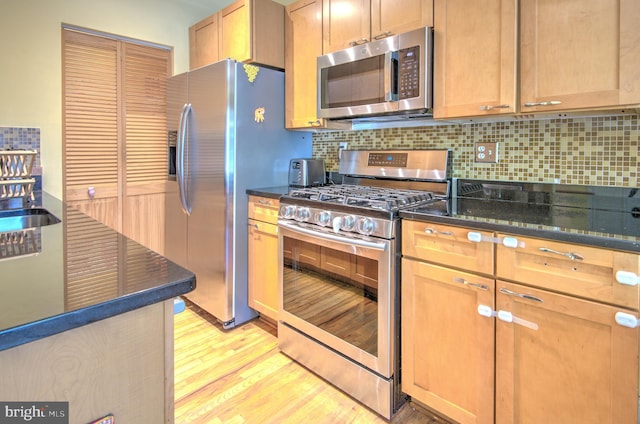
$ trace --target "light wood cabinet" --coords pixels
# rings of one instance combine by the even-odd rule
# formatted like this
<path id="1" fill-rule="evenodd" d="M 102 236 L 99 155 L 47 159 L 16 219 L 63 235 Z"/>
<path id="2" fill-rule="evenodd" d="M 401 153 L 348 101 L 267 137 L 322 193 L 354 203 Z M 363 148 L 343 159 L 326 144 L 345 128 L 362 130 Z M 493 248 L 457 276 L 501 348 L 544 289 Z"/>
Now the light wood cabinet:
<path id="1" fill-rule="evenodd" d="M 278 319 L 279 302 L 278 291 L 278 244 L 277 221 L 279 206 L 279 200 L 256 196 L 249 196 L 249 202 L 248 215 L 249 219 L 248 246 L 248 288 L 249 306 L 256 310 L 262 315 L 274 320 Z"/>
<path id="2" fill-rule="evenodd" d="M 323 53 L 325 54 L 396 34 L 427 26 L 433 26 L 433 0 L 339 0 L 323 0 Z"/>
<path id="3" fill-rule="evenodd" d="M 474 240 L 492 239 L 493 233 L 468 229 L 468 228 L 407 220 L 402 220 L 402 255 L 406 256 L 482 274 L 493 275 L 494 271 L 494 243 L 473 241 Z"/>
<path id="4" fill-rule="evenodd" d="M 286 6 L 285 29 L 285 97 L 286 101 L 285 118 L 285 126 L 289 129 L 295 129 L 315 127 L 321 128 L 325 126 L 325 120 L 317 117 L 317 71 L 316 58 L 322 54 L 322 0 L 301 0 Z"/>
<path id="5" fill-rule="evenodd" d="M 544 422 L 581 423 L 636 423 L 638 400 L 638 330 L 620 326 L 615 321 L 615 314 L 620 311 L 631 312 L 621 308 L 515 284 L 497 281 L 497 309 L 512 314 L 514 322 L 496 321 L 496 423 L 540 423 Z"/>
<path id="6" fill-rule="evenodd" d="M 517 77 L 517 2 L 513 0 L 434 0 L 434 118 L 443 118 L 485 115 L 513 114 L 517 109 L 516 91 Z"/>
<path id="7" fill-rule="evenodd" d="M 496 271 L 497 277 L 559 292 L 634 309 L 638 309 L 640 302 L 640 292 L 637 286 L 622 284 L 617 281 L 623 273 L 640 275 L 640 256 L 633 253 L 527 237 L 499 234 L 498 239 L 507 241 L 497 245 L 497 259 Z"/>
<path id="8" fill-rule="evenodd" d="M 492 1 L 448 0 L 435 0 L 434 11 L 434 118 L 449 118 L 522 113 L 550 113 L 571 111 L 611 109 L 640 104 L 640 75 L 636 71 L 640 66 L 640 27 L 636 24 L 640 19 L 640 3 L 633 0 L 591 0 L 579 2 L 552 2 L 537 0 L 518 2 L 511 0 Z"/>
<path id="9" fill-rule="evenodd" d="M 190 52 L 189 56 L 190 60 L 190 69 L 194 69 L 220 60 L 219 21 L 220 17 L 219 13 L 215 13 L 195 24 L 189 28 Z"/>
<path id="10" fill-rule="evenodd" d="M 576 2 L 555 2 L 533 0 L 520 3 L 521 24 L 520 37 L 521 74 L 520 97 L 522 112 L 531 112 L 578 109 L 600 109 L 640 103 L 640 44 L 638 40 L 640 36 L 640 3 L 636 0 L 587 0 Z"/>
<path id="11" fill-rule="evenodd" d="M 638 285 L 620 284 L 620 280 L 637 282 L 640 271 L 640 254 L 543 239 L 485 232 L 432 223 L 402 220 L 402 372 L 403 390 L 417 401 L 461 423 L 496 423 L 501 424 L 551 422 L 612 423 L 638 421 L 639 365 L 639 329 L 620 325 L 616 317 L 622 314 L 635 324 L 640 309 Z M 487 245 L 490 253 L 481 253 Z"/>
<path id="12" fill-rule="evenodd" d="M 260 64 L 284 70 L 284 6 L 271 0 L 238 0 L 233 3 L 199 22 L 190 28 L 190 67 L 207 65 L 221 59 L 230 58 L 240 62 Z"/>
<path id="13" fill-rule="evenodd" d="M 494 309 L 494 279 L 487 278 L 418 261 L 403 258 L 402 263 L 402 384 L 403 391 L 419 401 L 459 423 L 492 423 L 494 407 L 494 355 L 495 337 L 494 332 L 495 320 L 477 314 L 478 306 Z"/>

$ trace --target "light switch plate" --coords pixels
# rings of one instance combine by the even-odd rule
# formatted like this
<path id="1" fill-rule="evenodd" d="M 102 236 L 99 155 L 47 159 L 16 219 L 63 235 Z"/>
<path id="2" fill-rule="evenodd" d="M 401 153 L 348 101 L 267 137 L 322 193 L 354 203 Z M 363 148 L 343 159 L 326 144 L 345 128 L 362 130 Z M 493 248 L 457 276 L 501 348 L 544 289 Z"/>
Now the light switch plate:
<path id="1" fill-rule="evenodd" d="M 498 163 L 498 142 L 479 142 L 475 143 L 475 147 L 474 154 L 475 162 L 486 163 Z"/>

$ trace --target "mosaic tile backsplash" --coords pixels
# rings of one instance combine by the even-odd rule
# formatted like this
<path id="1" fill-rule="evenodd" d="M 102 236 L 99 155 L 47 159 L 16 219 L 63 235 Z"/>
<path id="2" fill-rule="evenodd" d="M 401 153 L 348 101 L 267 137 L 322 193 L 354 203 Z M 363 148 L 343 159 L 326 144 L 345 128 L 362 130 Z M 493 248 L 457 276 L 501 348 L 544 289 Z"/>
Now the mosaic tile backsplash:
<path id="1" fill-rule="evenodd" d="M 399 128 L 353 131 L 321 132 L 313 134 L 313 157 L 325 159 L 327 171 L 338 171 L 338 142 L 347 141 L 349 149 L 432 149 L 451 148 L 453 152 L 452 177 L 472 179 L 537 182 L 605 186 L 640 187 L 639 162 L 640 151 L 638 114 L 600 117 L 510 121 L 494 123 L 477 123 L 408 128 Z M 499 142 L 498 163 L 492 164 L 474 162 L 475 142 Z"/>
<path id="2" fill-rule="evenodd" d="M 36 161 L 34 166 L 39 167 L 40 165 L 40 128 L 26 128 L 4 127 L 0 127 L 0 150 L 37 150 Z"/>

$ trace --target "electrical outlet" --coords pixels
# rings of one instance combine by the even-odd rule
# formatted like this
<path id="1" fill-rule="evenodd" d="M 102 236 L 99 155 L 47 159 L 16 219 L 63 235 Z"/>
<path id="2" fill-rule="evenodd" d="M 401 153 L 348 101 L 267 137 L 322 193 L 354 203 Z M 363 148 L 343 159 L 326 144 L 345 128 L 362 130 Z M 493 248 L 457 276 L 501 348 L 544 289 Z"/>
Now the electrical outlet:
<path id="1" fill-rule="evenodd" d="M 498 163 L 498 142 L 480 142 L 475 144 L 475 149 L 474 154 L 475 162 L 488 163 Z"/>
<path id="2" fill-rule="evenodd" d="M 346 150 L 348 148 L 348 144 L 345 140 L 345 142 L 339 142 L 338 150 L 337 154 L 338 156 L 338 160 L 340 160 L 342 150 Z"/>

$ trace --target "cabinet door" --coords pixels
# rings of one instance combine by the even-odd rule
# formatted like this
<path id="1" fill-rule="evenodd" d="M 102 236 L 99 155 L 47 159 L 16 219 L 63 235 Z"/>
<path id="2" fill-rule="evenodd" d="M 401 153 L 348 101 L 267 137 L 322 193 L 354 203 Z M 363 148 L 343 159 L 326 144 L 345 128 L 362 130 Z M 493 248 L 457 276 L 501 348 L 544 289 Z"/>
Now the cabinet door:
<path id="1" fill-rule="evenodd" d="M 506 247 L 505 243 L 497 245 L 496 275 L 501 278 L 547 289 L 634 309 L 638 309 L 640 292 L 638 285 L 621 284 L 618 280 L 620 275 L 632 275 L 635 280 L 640 273 L 640 256 L 633 253 L 533 238 L 499 235 L 500 240 L 508 238 L 515 247 Z"/>
<path id="2" fill-rule="evenodd" d="M 599 108 L 640 103 L 640 47 L 638 40 L 640 36 L 640 3 L 636 0 L 593 0 L 571 1 L 528 0 L 521 3 L 521 93 L 520 97 L 522 112 L 537 111 L 547 111 L 556 109 Z M 545 106 L 539 104 L 544 102 L 559 102 Z"/>
<path id="3" fill-rule="evenodd" d="M 314 126 L 319 126 L 323 123 L 317 116 L 317 74 L 316 57 L 322 55 L 322 0 L 302 0 L 286 6 L 285 35 L 285 70 L 286 120 L 285 124 L 288 129 L 303 128 Z"/>
<path id="4" fill-rule="evenodd" d="M 494 299 L 494 280 L 417 261 L 402 259 L 402 330 L 402 390 L 419 401 L 460 423 L 493 423 L 494 399 L 494 336 L 495 318 L 478 315 L 478 306 L 483 305 L 493 311 Z"/>
<path id="5" fill-rule="evenodd" d="M 264 315 L 274 320 L 278 320 L 278 246 L 277 225 L 270 224 L 249 219 L 248 248 L 248 288 L 249 306 Z"/>
<path id="6" fill-rule="evenodd" d="M 221 57 L 226 58 L 232 58 L 241 62 L 251 60 L 251 51 L 250 47 L 251 43 L 251 0 L 238 0 L 220 11 L 221 41 Z"/>
<path id="7" fill-rule="evenodd" d="M 434 67 L 434 118 L 445 118 L 512 113 L 516 112 L 516 80 L 517 12 L 515 0 L 435 0 Z"/>
<path id="8" fill-rule="evenodd" d="M 620 423 L 636 423 L 638 402 L 638 330 L 620 326 L 615 321 L 615 314 L 623 309 L 528 287 L 497 281 L 497 309 L 511 313 L 515 322 L 497 321 L 496 334 L 496 400 L 496 423 L 579 423 L 583 424 Z M 516 294 L 510 295 L 500 293 L 506 289 Z M 515 319 L 524 320 L 526 325 L 516 323 Z M 527 323 L 535 324 L 537 329 L 529 328 Z M 538 299 L 524 298 L 518 295 L 532 296 Z"/>
<path id="9" fill-rule="evenodd" d="M 325 54 L 350 47 L 357 44 L 361 44 L 370 40 L 370 0 L 323 0 L 323 53 Z"/>
<path id="10" fill-rule="evenodd" d="M 371 39 L 373 40 L 427 26 L 433 26 L 433 15 L 434 5 L 433 0 L 371 0 Z"/>
<path id="11" fill-rule="evenodd" d="M 471 230 L 466 228 L 416 221 L 402 220 L 402 251 L 404 256 L 475 272 L 492 275 L 494 271 L 494 246 L 492 242 L 482 240 L 493 240 L 493 233 Z"/>
<path id="12" fill-rule="evenodd" d="M 194 69 L 202 66 L 216 62 L 220 59 L 219 48 L 219 14 L 217 13 L 202 20 L 189 28 L 190 52 L 190 69 Z"/>

